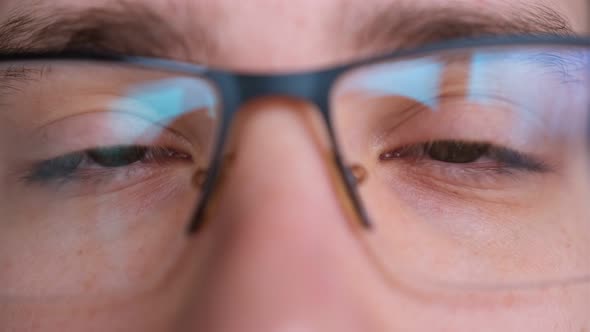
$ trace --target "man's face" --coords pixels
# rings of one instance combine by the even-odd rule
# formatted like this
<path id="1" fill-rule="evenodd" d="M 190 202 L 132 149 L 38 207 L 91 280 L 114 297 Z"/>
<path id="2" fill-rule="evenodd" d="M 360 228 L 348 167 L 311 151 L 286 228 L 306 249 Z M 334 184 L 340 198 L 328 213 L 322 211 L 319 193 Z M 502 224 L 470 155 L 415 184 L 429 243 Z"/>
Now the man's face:
<path id="1" fill-rule="evenodd" d="M 233 125 L 222 176 L 208 208 L 205 224 L 196 235 L 187 236 L 183 227 L 191 212 L 184 209 L 197 199 L 194 193 L 181 185 L 166 187 L 158 176 L 149 177 L 148 185 L 121 193 L 105 180 L 93 182 L 74 199 L 65 193 L 72 187 L 64 184 L 51 195 L 42 195 L 42 189 L 34 189 L 21 200 L 17 189 L 6 190 L 0 209 L 3 216 L 12 216 L 8 226 L 0 229 L 0 331 L 259 331 L 590 331 L 590 287 L 585 283 L 535 288 L 450 292 L 413 288 L 387 277 L 361 239 L 360 231 L 334 175 L 326 129 L 313 107 L 305 101 L 269 95 L 242 106 Z M 455 38 L 522 33 L 585 34 L 589 29 L 587 0 L 364 0 L 235 1 L 225 0 L 54 0 L 50 1 L 0 0 L 0 47 L 23 50 L 72 49 L 107 50 L 125 54 L 166 58 L 242 72 L 267 73 L 316 69 L 399 49 Z M 83 146 L 85 140 L 99 139 L 93 127 L 68 131 L 54 119 L 68 118 L 68 105 L 84 105 L 92 118 L 91 106 L 100 104 L 99 99 L 74 100 L 59 93 L 82 86 L 106 94 L 139 78 L 124 71 L 88 69 L 86 77 L 78 77 L 58 65 L 43 75 L 52 75 L 61 85 L 38 82 L 35 92 L 43 91 L 47 113 L 31 116 L 29 111 L 39 107 L 40 101 L 19 97 L 19 113 L 2 117 L 0 145 L 6 152 L 18 141 L 20 150 L 51 150 L 47 141 L 69 141 Z M 114 202 L 110 224 L 81 223 L 65 227 L 66 220 L 94 220 L 96 201 L 87 200 L 89 191 L 111 186 L 100 202 Z M 9 128 L 31 122 L 46 127 L 39 142 L 30 137 L 8 136 Z M 410 224 L 414 217 L 380 193 L 374 201 L 385 202 L 387 214 Z M 586 211 L 549 211 L 556 218 L 584 218 Z M 493 216 L 506 215 L 506 206 L 482 204 L 480 208 Z M 40 237 L 25 237 L 35 219 L 44 219 Z M 541 199 L 520 195 L 524 207 L 552 205 Z M 176 130 L 191 132 L 187 128 L 197 114 L 175 120 Z M 178 183 L 199 181 L 171 171 Z M 533 213 L 514 204 L 508 215 Z M 120 80 L 105 88 L 103 82 L 116 72 Z M 65 213 L 71 205 L 84 206 L 73 215 Z M 400 233 L 416 230 L 400 222 Z M 126 204 L 127 200 L 140 197 L 141 205 Z M 514 263 L 509 258 L 499 257 L 504 267 Z M 149 73 L 156 79 L 166 78 L 164 73 Z M 61 218 L 46 220 L 52 212 Z M 183 155 L 175 155 L 178 163 L 183 163 Z"/>

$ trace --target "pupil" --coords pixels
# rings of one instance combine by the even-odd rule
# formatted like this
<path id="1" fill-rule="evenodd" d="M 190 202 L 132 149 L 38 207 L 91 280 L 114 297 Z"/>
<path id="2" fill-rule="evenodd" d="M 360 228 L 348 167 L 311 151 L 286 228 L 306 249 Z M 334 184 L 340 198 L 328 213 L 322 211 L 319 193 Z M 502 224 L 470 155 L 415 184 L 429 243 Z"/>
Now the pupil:
<path id="1" fill-rule="evenodd" d="M 88 155 L 92 160 L 101 166 L 106 167 L 120 167 L 130 165 L 143 159 L 146 155 L 147 149 L 142 147 L 110 147 L 108 148 L 103 148 L 90 151 Z"/>
<path id="2" fill-rule="evenodd" d="M 426 153 L 431 159 L 448 163 L 470 163 L 476 161 L 489 152 L 490 146 L 485 144 L 479 144 L 459 142 L 434 142 L 426 147 Z"/>

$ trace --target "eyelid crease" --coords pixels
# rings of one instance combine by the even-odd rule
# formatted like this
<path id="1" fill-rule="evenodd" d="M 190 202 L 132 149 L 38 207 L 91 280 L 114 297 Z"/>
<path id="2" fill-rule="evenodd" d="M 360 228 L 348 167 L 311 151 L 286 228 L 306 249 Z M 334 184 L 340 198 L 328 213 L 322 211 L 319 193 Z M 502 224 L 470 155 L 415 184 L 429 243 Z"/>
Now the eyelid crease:
<path id="1" fill-rule="evenodd" d="M 46 142 L 51 140 L 55 146 L 55 140 L 49 137 L 53 135 L 61 135 L 62 131 L 58 131 L 58 134 L 51 134 L 51 131 L 58 130 L 50 127 L 68 119 L 74 119 L 83 116 L 105 113 L 105 115 L 126 116 L 131 116 L 159 128 L 155 141 L 152 137 L 140 136 L 135 136 L 132 141 L 128 136 L 126 140 L 137 145 L 145 145 L 149 146 L 154 145 L 173 145 L 184 152 L 196 153 L 200 153 L 205 149 L 202 142 L 195 142 L 189 139 L 179 131 L 167 124 L 163 124 L 151 121 L 149 118 L 143 117 L 138 114 L 132 112 L 118 111 L 88 111 L 53 120 L 34 130 L 29 136 L 38 141 Z M 88 142 L 83 141 L 79 139 L 70 142 L 79 145 L 69 148 L 76 151 L 87 150 L 97 145 L 102 145 L 113 146 L 122 144 L 106 144 L 99 142 L 93 142 L 91 146 Z M 129 128 L 126 126 L 124 134 L 129 135 Z M 92 122 L 92 126 L 96 129 L 96 122 Z M 40 156 L 36 159 L 46 159 L 48 158 Z M 60 154 L 67 154 L 64 151 Z M 89 137 L 86 141 L 90 141 Z M 66 139 L 62 137 L 61 140 Z"/>
<path id="2" fill-rule="evenodd" d="M 404 117 L 399 119 L 392 125 L 387 126 L 387 128 L 378 131 L 373 137 L 372 141 L 377 145 L 381 142 L 385 141 L 392 133 L 412 119 L 422 114 L 436 114 L 429 105 L 419 101 L 414 101 L 412 104 L 406 107 L 384 117 L 379 123 L 383 123 L 393 116 L 397 117 L 401 115 L 405 115 Z M 455 97 L 464 97 L 466 94 L 458 93 L 451 93 L 451 91 L 447 91 L 429 99 L 432 101 L 440 101 L 436 104 L 440 106 L 440 102 Z M 441 112 L 440 108 L 437 112 Z"/>

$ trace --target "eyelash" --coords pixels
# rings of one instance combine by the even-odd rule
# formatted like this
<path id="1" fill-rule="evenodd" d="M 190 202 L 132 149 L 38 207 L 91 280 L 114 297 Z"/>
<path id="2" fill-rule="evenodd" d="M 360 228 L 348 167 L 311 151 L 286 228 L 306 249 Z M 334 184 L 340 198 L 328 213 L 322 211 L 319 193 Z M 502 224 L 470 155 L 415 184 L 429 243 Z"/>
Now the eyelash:
<path id="1" fill-rule="evenodd" d="M 380 162 L 402 161 L 410 163 L 413 169 L 425 170 L 435 177 L 457 182 L 474 181 L 484 182 L 488 180 L 496 180 L 498 176 L 512 176 L 518 171 L 533 173 L 544 173 L 550 171 L 550 167 L 542 161 L 520 152 L 504 147 L 494 145 L 487 143 L 450 140 L 440 140 L 408 145 L 384 152 L 379 155 Z M 479 148 L 481 155 L 473 160 L 462 162 L 448 162 L 435 159 L 431 157 L 434 146 L 448 145 L 456 147 Z"/>
<path id="2" fill-rule="evenodd" d="M 164 165 L 176 162 L 192 162 L 192 157 L 188 154 L 166 147 L 128 146 L 112 146 L 95 148 L 69 154 L 35 163 L 31 169 L 24 178 L 27 183 L 43 183 L 58 182 L 62 184 L 74 181 L 102 180 L 115 177 L 119 172 L 125 172 L 124 176 L 132 176 L 131 172 L 149 167 L 153 164 Z M 118 154 L 124 160 L 116 160 Z M 110 166 L 107 158 L 112 158 Z"/>

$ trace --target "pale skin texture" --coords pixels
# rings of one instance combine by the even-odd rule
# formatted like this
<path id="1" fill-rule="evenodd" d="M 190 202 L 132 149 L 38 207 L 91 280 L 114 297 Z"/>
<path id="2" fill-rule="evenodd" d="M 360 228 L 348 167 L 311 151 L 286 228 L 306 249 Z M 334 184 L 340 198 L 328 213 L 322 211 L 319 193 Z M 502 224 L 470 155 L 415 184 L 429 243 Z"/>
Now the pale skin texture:
<path id="1" fill-rule="evenodd" d="M 42 272 L 37 278 L 41 284 L 59 286 L 80 283 L 71 289 L 83 289 L 90 296 L 60 296 L 0 297 L 0 331 L 270 331 L 274 332 L 359 331 L 590 331 L 590 287 L 586 284 L 521 291 L 465 294 L 458 296 L 416 290 L 392 282 L 372 263 L 359 239 L 358 226 L 339 198 L 340 185 L 331 179 L 328 157 L 330 148 L 325 137 L 325 129 L 310 106 L 304 102 L 269 97 L 246 105 L 234 128 L 231 150 L 236 152 L 222 184 L 217 190 L 206 227 L 195 237 L 187 237 L 182 233 L 170 235 L 170 245 L 155 253 L 154 260 L 162 259 L 163 271 L 137 264 L 129 274 L 132 291 L 102 292 L 100 279 L 106 274 L 100 261 L 93 265 L 93 255 L 85 257 L 91 277 L 73 280 L 45 280 Z M 187 52 L 171 51 L 169 56 L 187 61 L 206 62 L 218 67 L 262 72 L 310 68 L 359 56 L 359 52 L 342 40 L 335 38 L 324 22 L 326 14 L 348 7 L 358 8 L 359 16 L 367 6 L 395 6 L 396 0 L 351 1 L 347 0 L 251 1 L 212 0 L 135 1 L 151 4 L 191 41 L 191 22 L 202 21 L 220 37 L 214 57 L 186 58 L 185 54 L 198 54 L 199 45 L 196 39 Z M 542 2 L 563 14 L 577 33 L 584 34 L 588 31 L 585 0 L 560 0 Z M 514 5 L 515 1 L 491 0 L 462 0 L 455 3 L 485 11 L 503 11 Z M 80 1 L 58 0 L 50 4 L 74 8 L 93 5 L 108 6 L 110 2 L 96 0 Z M 24 1 L 3 0 L 0 4 L 0 12 L 20 6 Z M 425 6 L 447 4 L 448 0 L 419 0 Z M 537 0 L 521 0 L 523 5 L 538 4 Z M 171 256 L 159 257 L 160 252 L 175 252 Z M 63 266 L 63 270 L 76 270 L 77 266 Z M 360 54 L 378 53 L 377 48 Z"/>

